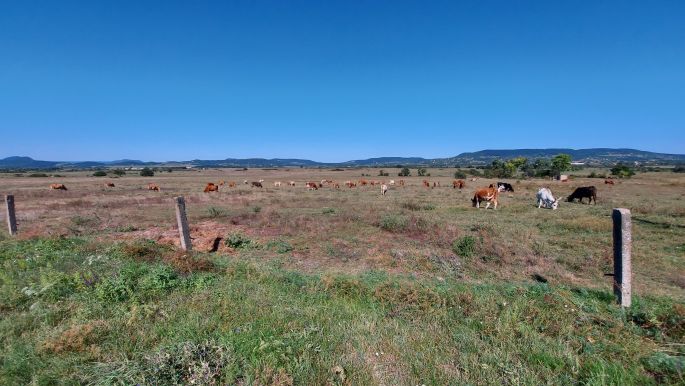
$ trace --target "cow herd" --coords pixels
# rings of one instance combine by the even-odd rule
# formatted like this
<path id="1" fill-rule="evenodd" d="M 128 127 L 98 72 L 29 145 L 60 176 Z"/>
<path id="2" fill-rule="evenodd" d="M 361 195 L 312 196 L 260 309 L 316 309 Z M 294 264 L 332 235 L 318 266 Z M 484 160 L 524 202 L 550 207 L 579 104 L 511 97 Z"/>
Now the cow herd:
<path id="1" fill-rule="evenodd" d="M 485 188 L 477 189 L 471 199 L 473 207 L 480 208 L 482 202 L 487 210 L 491 205 L 497 210 L 499 194 L 503 192 L 514 192 L 513 186 L 505 182 L 498 182 Z M 379 185 L 381 196 L 386 196 L 390 186 L 398 185 L 402 187 L 406 185 L 404 180 L 400 180 L 396 183 L 393 179 L 388 182 L 363 179 L 355 182 L 350 180 L 344 182 L 344 186 L 350 189 L 360 186 Z M 551 190 L 547 186 L 538 190 L 536 196 L 537 208 L 558 209 L 560 197 L 555 198 Z M 597 203 L 597 190 L 595 186 L 589 186 L 576 188 L 567 198 L 568 202 L 578 201 L 583 204 L 583 199 L 588 198 L 588 204 Z M 319 182 L 309 181 L 303 183 L 307 190 L 319 190 L 325 186 L 335 189 L 340 189 L 340 184 L 332 180 L 323 179 Z M 211 182 L 207 183 L 203 191 L 204 193 L 219 192 L 220 187 L 227 186 L 234 189 L 238 184 L 234 181 L 221 181 L 217 183 Z M 264 179 L 253 181 L 244 180 L 242 184 L 257 188 L 263 188 Z M 467 185 L 463 180 L 459 179 L 452 182 L 453 189 L 462 189 Z M 53 190 L 68 190 L 64 184 L 55 183 L 48 186 Z M 149 183 L 146 190 L 161 191 L 159 184 Z M 422 187 L 431 188 L 431 183 L 427 180 L 422 180 Z M 274 181 L 273 186 L 279 189 L 284 183 L 280 181 Z M 106 188 L 115 188 L 114 183 L 108 182 L 104 184 Z M 286 185 L 293 187 L 298 184 L 294 181 L 288 181 Z M 440 187 L 440 182 L 433 182 L 432 188 Z M 604 183 L 613 185 L 613 181 L 608 179 Z"/>

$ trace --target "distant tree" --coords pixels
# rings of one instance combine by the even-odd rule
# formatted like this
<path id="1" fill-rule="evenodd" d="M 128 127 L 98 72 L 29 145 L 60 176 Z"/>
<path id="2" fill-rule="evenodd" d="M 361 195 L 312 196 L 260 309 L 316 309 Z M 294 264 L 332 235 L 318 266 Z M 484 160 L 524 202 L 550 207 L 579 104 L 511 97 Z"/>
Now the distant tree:
<path id="1" fill-rule="evenodd" d="M 571 165 L 571 161 L 572 159 L 570 155 L 566 154 L 559 154 L 551 159 L 551 168 L 554 174 L 560 174 L 560 173 L 570 169 Z"/>
<path id="2" fill-rule="evenodd" d="M 381 169 L 379 172 L 379 176 L 389 176 L 389 173 L 383 171 L 385 170 Z"/>
<path id="3" fill-rule="evenodd" d="M 140 172 L 140 176 L 146 177 L 150 177 L 154 176 L 154 171 L 151 169 L 147 167 L 144 167 Z"/>
<path id="4" fill-rule="evenodd" d="M 120 169 L 116 169 L 112 171 L 112 174 L 119 176 L 122 176 L 126 174 L 126 172 L 124 170 Z"/>
<path id="5" fill-rule="evenodd" d="M 405 177 L 410 176 L 410 169 L 406 167 L 405 167 L 401 169 L 401 170 L 398 174 L 398 176 L 402 176 Z"/>
<path id="6" fill-rule="evenodd" d="M 467 178 L 467 174 L 460 170 L 456 170 L 458 171 L 455 171 L 454 176 L 455 179 L 463 179 Z"/>
<path id="7" fill-rule="evenodd" d="M 509 161 L 505 162 L 499 159 L 494 159 L 490 166 L 485 169 L 485 176 L 492 178 L 510 178 L 514 175 L 516 171 L 516 167 L 513 163 Z"/>
<path id="8" fill-rule="evenodd" d="M 420 176 L 425 176 L 426 174 L 426 169 L 424 168 L 418 168 L 417 171 L 417 175 Z"/>
<path id="9" fill-rule="evenodd" d="M 98 177 L 103 177 L 107 175 L 108 174 L 104 171 L 100 170 L 93 172 L 93 176 Z"/>
<path id="10" fill-rule="evenodd" d="M 685 166 L 677 166 L 673 168 L 673 172 L 678 173 L 685 173 Z"/>
<path id="11" fill-rule="evenodd" d="M 172 173 L 173 171 L 173 169 L 171 168 L 167 168 L 167 170 L 166 170 L 168 173 Z"/>
<path id="12" fill-rule="evenodd" d="M 616 165 L 610 170 L 612 175 L 618 176 L 620 178 L 629 178 L 635 174 L 635 171 L 630 167 L 624 164 L 620 163 Z"/>

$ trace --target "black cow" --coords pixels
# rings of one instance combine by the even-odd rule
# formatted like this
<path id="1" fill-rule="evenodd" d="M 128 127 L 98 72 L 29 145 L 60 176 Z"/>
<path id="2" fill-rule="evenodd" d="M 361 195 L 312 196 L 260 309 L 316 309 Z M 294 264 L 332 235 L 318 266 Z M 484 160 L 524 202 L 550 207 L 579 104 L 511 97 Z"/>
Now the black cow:
<path id="1" fill-rule="evenodd" d="M 583 198 L 588 198 L 589 200 L 588 205 L 594 200 L 596 205 L 597 190 L 595 186 L 589 186 L 587 187 L 578 187 L 567 199 L 568 202 L 573 202 L 576 198 L 582 203 Z"/>
<path id="2" fill-rule="evenodd" d="M 253 187 L 257 187 L 261 188 L 263 187 L 261 182 L 251 182 L 251 186 Z"/>
<path id="3" fill-rule="evenodd" d="M 514 190 L 511 184 L 503 182 L 497 182 L 497 187 L 499 188 L 504 188 L 499 190 L 501 191 L 508 191 L 513 193 L 514 191 Z"/>

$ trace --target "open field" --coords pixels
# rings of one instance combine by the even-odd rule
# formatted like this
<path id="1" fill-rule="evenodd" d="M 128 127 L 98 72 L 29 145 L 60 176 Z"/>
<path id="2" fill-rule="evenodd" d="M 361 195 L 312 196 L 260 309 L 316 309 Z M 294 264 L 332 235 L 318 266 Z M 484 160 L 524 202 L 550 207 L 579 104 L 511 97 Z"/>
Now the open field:
<path id="1" fill-rule="evenodd" d="M 456 384 L 547 383 L 630 384 L 683 382 L 685 308 L 685 176 L 671 173 L 643 173 L 609 187 L 601 179 L 575 178 L 566 183 L 544 180 L 511 180 L 515 193 L 502 193 L 497 211 L 471 208 L 472 191 L 496 180 L 468 181 L 463 192 L 451 188 L 453 169 L 428 169 L 430 177 L 397 177 L 397 169 L 388 168 L 389 177 L 378 177 L 378 169 L 194 170 L 158 173 L 153 177 L 91 177 L 82 172 L 58 172 L 65 177 L 35 178 L 0 175 L 1 194 L 14 193 L 19 224 L 17 241 L 0 232 L 2 275 L 0 342 L 4 347 L 0 377 L 6 383 L 46 382 L 63 379 L 76 383 L 169 383 L 169 371 L 206 363 L 178 383 L 218 374 L 229 384 Z M 613 304 L 610 279 L 603 275 L 612 271 L 611 208 L 624 206 L 633 212 L 633 308 L 624 312 Z M 556 211 L 536 208 L 535 193 L 539 187 L 549 186 L 555 195 L 567 196 L 576 186 L 598 187 L 598 205 L 562 202 Z M 178 243 L 172 196 L 185 195 L 195 253 L 186 258 L 172 247 Z M 406 180 L 407 187 L 392 186 L 384 198 L 376 185 L 347 189 L 342 182 L 362 180 Z M 342 188 L 307 191 L 303 183 L 325 179 L 338 181 Z M 236 181 L 239 186 L 203 194 L 205 182 Z M 69 191 L 48 190 L 49 183 L 65 183 Z M 241 183 L 265 179 L 263 190 Z M 422 179 L 440 183 L 440 188 L 422 188 Z M 160 185 L 161 193 L 145 190 L 148 181 Z M 115 182 L 116 188 L 104 188 L 105 181 Z"/>

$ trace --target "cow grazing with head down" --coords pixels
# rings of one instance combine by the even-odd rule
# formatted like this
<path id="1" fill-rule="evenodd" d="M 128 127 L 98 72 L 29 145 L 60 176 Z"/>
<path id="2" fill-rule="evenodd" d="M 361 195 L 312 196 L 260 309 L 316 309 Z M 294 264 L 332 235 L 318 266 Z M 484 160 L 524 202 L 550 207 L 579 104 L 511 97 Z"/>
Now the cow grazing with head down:
<path id="1" fill-rule="evenodd" d="M 381 192 L 382 196 L 385 196 L 388 190 L 388 186 L 386 184 L 382 184 L 381 187 Z"/>
<path id="2" fill-rule="evenodd" d="M 294 186 L 292 187 L 296 186 L 296 185 L 295 181 L 289 181 L 288 184 L 290 186 Z"/>
<path id="3" fill-rule="evenodd" d="M 616 183 L 611 179 L 605 179 L 604 183 L 607 184 L 613 185 Z"/>
<path id="4" fill-rule="evenodd" d="M 107 182 L 106 184 L 105 182 L 105 187 L 113 187 L 111 188 L 115 187 L 115 184 L 111 182 Z"/>
<path id="5" fill-rule="evenodd" d="M 457 188 L 461 190 L 465 185 L 465 183 L 463 180 L 459 179 L 458 180 L 454 180 L 452 184 L 453 185 L 453 189 L 457 189 Z"/>
<path id="6" fill-rule="evenodd" d="M 543 206 L 546 208 L 550 208 L 554 210 L 558 209 L 559 200 L 560 202 L 560 196 L 555 199 L 550 189 L 545 187 L 539 189 L 536 195 L 538 206 L 539 209 Z"/>
<path id="7" fill-rule="evenodd" d="M 315 182 L 306 182 L 305 185 L 306 186 L 308 190 L 318 190 L 318 184 Z"/>
<path id="8" fill-rule="evenodd" d="M 51 184 L 50 187 L 53 190 L 62 190 L 67 191 L 67 189 L 65 185 L 63 184 L 58 184 L 54 183 L 56 184 Z"/>
<path id="9" fill-rule="evenodd" d="M 430 188 L 430 184 L 428 180 L 423 180 L 422 182 L 424 187 L 429 188 Z"/>
<path id="10" fill-rule="evenodd" d="M 207 184 L 204 190 L 204 193 L 212 192 L 213 191 L 218 192 L 219 190 L 219 185 L 215 185 L 214 183 L 207 183 Z"/>
<path id="11" fill-rule="evenodd" d="M 229 188 L 237 187 L 236 186 L 236 182 L 234 181 L 229 181 L 228 184 Z"/>
<path id="12" fill-rule="evenodd" d="M 582 203 L 584 198 L 588 198 L 588 205 L 594 200 L 596 206 L 597 190 L 595 186 L 589 186 L 587 187 L 580 187 L 576 189 L 571 195 L 567 197 L 567 202 L 572 202 L 577 199 Z"/>
<path id="13" fill-rule="evenodd" d="M 252 181 L 254 182 L 251 182 L 251 187 L 257 187 L 261 188 L 263 187 L 261 182 L 256 181 Z"/>
<path id="14" fill-rule="evenodd" d="M 497 185 L 495 185 L 499 188 L 503 188 L 503 189 L 499 191 L 508 191 L 513 193 L 514 191 L 514 190 L 511 184 L 503 182 L 497 182 Z"/>
<path id="15" fill-rule="evenodd" d="M 400 181 L 399 179 L 399 185 L 403 187 L 405 186 L 405 182 L 402 178 Z"/>
<path id="16" fill-rule="evenodd" d="M 472 200 L 473 207 L 480 208 L 480 203 L 484 201 L 487 202 L 486 209 L 488 209 L 491 203 L 494 204 L 494 209 L 496 209 L 498 205 L 498 196 L 502 188 L 498 188 L 491 184 L 488 188 L 480 189 L 476 191 Z"/>
<path id="17" fill-rule="evenodd" d="M 281 187 L 282 183 L 281 181 L 275 181 L 274 184 L 275 187 Z"/>
<path id="18" fill-rule="evenodd" d="M 148 190 L 155 191 L 161 191 L 160 187 L 158 185 L 151 183 L 149 183 L 147 187 Z"/>

